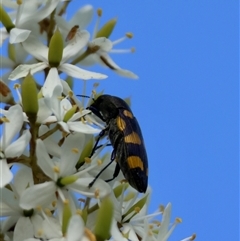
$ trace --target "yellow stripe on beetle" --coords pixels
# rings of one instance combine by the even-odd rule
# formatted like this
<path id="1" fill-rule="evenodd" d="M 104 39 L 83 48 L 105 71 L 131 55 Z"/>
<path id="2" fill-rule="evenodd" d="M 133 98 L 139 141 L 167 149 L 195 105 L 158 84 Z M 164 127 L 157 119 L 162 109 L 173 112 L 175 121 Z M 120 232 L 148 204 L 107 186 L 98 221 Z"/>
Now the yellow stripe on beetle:
<path id="1" fill-rule="evenodd" d="M 127 110 L 124 110 L 123 113 L 125 116 L 130 118 L 133 119 L 133 116 L 131 112 Z"/>
<path id="2" fill-rule="evenodd" d="M 140 157 L 138 156 L 130 156 L 127 158 L 127 162 L 129 166 L 131 169 L 134 168 L 139 168 L 143 171 L 144 170 L 143 163 Z"/>
<path id="3" fill-rule="evenodd" d="M 124 130 L 126 127 L 126 123 L 122 118 L 118 116 L 116 121 L 117 123 L 118 128 L 122 131 L 124 131 Z"/>
<path id="4" fill-rule="evenodd" d="M 136 132 L 132 132 L 132 133 L 124 137 L 125 143 L 129 143 L 141 145 L 142 142 L 140 137 L 139 136 Z"/>

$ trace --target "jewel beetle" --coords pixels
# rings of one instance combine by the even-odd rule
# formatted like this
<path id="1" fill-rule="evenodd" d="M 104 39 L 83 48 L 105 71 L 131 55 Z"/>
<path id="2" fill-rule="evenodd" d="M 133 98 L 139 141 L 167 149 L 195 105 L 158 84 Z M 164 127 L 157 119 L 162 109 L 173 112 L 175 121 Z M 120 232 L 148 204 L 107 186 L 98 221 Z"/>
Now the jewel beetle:
<path id="1" fill-rule="evenodd" d="M 141 130 L 137 120 L 134 116 L 128 104 L 122 99 L 118 97 L 104 94 L 98 97 L 87 109 L 88 109 L 106 123 L 106 128 L 101 131 L 93 148 L 91 156 L 93 155 L 97 147 L 99 140 L 107 134 L 113 148 L 110 161 L 108 165 L 104 167 L 101 171 L 89 185 L 91 187 L 96 180 L 107 167 L 116 159 L 116 167 L 112 178 L 105 181 L 110 181 L 117 177 L 121 169 L 124 176 L 131 186 L 140 192 L 146 192 L 148 184 L 148 162 L 147 155 Z"/>

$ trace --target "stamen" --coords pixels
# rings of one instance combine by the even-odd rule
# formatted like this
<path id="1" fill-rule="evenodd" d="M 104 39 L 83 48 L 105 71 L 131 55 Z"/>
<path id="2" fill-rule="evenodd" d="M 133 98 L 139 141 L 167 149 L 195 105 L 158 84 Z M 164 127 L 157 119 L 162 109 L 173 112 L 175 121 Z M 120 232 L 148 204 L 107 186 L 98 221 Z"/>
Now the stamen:
<path id="1" fill-rule="evenodd" d="M 176 218 L 175 221 L 177 223 L 182 223 L 182 219 L 180 218 Z"/>
<path id="2" fill-rule="evenodd" d="M 89 162 L 90 164 L 92 160 L 90 159 L 92 158 L 87 157 L 84 158 L 85 163 L 89 164 Z"/>
<path id="3" fill-rule="evenodd" d="M 53 169 L 54 172 L 56 173 L 60 173 L 60 170 L 58 166 L 54 166 Z"/>
<path id="4" fill-rule="evenodd" d="M 80 153 L 79 152 L 78 148 L 72 148 L 72 150 L 71 151 L 76 154 Z"/>
<path id="5" fill-rule="evenodd" d="M 100 190 L 98 189 L 96 189 L 94 194 L 96 199 L 98 199 L 100 196 Z"/>

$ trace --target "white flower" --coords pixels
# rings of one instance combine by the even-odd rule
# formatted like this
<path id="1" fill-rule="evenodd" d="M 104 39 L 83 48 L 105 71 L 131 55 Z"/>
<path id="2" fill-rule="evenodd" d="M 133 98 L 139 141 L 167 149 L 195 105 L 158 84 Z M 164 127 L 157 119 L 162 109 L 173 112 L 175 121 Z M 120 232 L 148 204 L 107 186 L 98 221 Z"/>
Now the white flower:
<path id="1" fill-rule="evenodd" d="M 65 38 L 71 29 L 73 27 L 77 25 L 78 25 L 80 30 L 81 30 L 85 29 L 92 19 L 93 15 L 93 7 L 90 5 L 86 5 L 78 9 L 78 10 L 73 16 L 70 20 L 66 21 L 65 19 L 60 16 L 55 15 L 55 20 L 57 24 L 64 36 L 64 40 Z"/>
<path id="2" fill-rule="evenodd" d="M 18 134 L 21 129 L 23 125 L 23 120 L 24 122 L 22 109 L 19 105 L 15 105 L 15 106 L 10 107 L 9 111 L 5 112 L 5 116 L 1 139 L 0 140 L 0 177 L 1 175 L 0 183 L 0 187 L 3 187 L 10 182 L 13 176 L 7 164 L 7 158 L 12 158 L 19 157 L 24 151 L 30 140 L 31 136 L 29 130 L 25 130 L 21 136 L 13 142 L 14 137 Z"/>
<path id="3" fill-rule="evenodd" d="M 109 68 L 118 74 L 124 77 L 126 77 L 134 79 L 138 79 L 138 76 L 129 70 L 123 69 L 115 63 L 108 53 L 114 52 L 112 49 L 114 42 L 104 37 L 94 38 L 90 43 L 89 41 L 88 48 L 91 53 L 91 49 L 98 49 L 98 50 L 88 56 L 83 62 L 84 64 L 84 61 L 89 64 L 98 63 Z"/>
<path id="4" fill-rule="evenodd" d="M 43 19 L 49 16 L 49 15 L 56 7 L 59 2 L 59 0 L 48 0 L 46 4 L 41 7 L 39 7 L 39 1 L 35 0 L 31 0 L 30 2 L 27 0 L 23 0 L 21 4 L 18 5 L 17 13 L 16 14 L 15 27 L 11 29 L 10 33 L 10 37 L 9 41 L 11 44 L 15 43 L 19 43 L 25 41 L 29 36 L 34 27 L 38 27 L 37 23 L 41 21 Z M 5 28 L 1 28 L 1 32 L 5 37 L 6 35 L 7 37 Z"/>
<path id="5" fill-rule="evenodd" d="M 21 196 L 23 191 L 28 187 L 33 185 L 33 181 L 32 170 L 28 167 L 24 165 L 20 164 L 14 164 L 17 166 L 18 170 L 14 177 L 13 181 L 9 184 L 11 188 L 11 190 L 4 188 L 1 190 L 2 194 L 0 202 L 1 210 L 1 214 L 0 212 L 1 217 L 5 217 L 4 221 L 1 227 L 3 233 L 7 231 L 16 224 L 14 231 L 14 240 L 18 241 L 19 240 L 23 240 L 27 238 L 33 237 L 34 227 L 37 227 L 39 222 L 40 217 L 37 210 L 23 210 L 19 205 L 19 200 Z M 37 230 L 35 230 L 35 235 L 37 234 Z M 24 229 L 24 232 L 21 231 Z"/>
<path id="6" fill-rule="evenodd" d="M 63 100 L 59 100 L 59 96 L 61 96 L 61 92 L 62 92 L 61 88 L 59 86 L 55 87 L 55 88 L 51 97 L 50 98 L 47 94 L 44 99 L 45 102 L 47 107 L 51 110 L 54 115 L 48 117 L 44 122 L 47 123 L 55 123 L 57 122 L 62 128 L 65 132 L 70 133 L 70 131 L 80 132 L 82 133 L 91 134 L 95 134 L 100 132 L 100 130 L 93 127 L 81 121 L 80 118 L 91 112 L 92 111 L 86 110 L 84 110 L 80 112 L 79 111 L 75 113 L 66 121 L 65 120 L 65 116 L 73 107 L 69 100 L 66 98 L 61 99 Z"/>
<path id="7" fill-rule="evenodd" d="M 63 191 L 66 190 L 71 190 L 79 193 L 88 197 L 102 198 L 103 197 L 110 193 L 110 188 L 108 184 L 103 181 L 99 179 L 94 184 L 91 188 L 88 187 L 89 183 L 94 179 L 87 176 L 87 169 L 77 173 L 76 172 L 75 166 L 79 158 L 81 152 L 78 149 L 77 143 L 81 140 L 74 135 L 69 135 L 65 140 L 61 148 L 61 159 L 57 158 L 50 158 L 45 147 L 43 143 L 39 138 L 37 141 L 37 146 L 36 151 L 37 153 L 38 165 L 43 171 L 51 180 L 51 181 L 36 185 L 25 190 L 20 200 L 20 206 L 25 209 L 29 209 L 51 203 L 56 192 L 57 192 L 59 196 L 62 201 L 66 200 Z M 61 181 L 63 180 L 69 184 L 64 185 Z"/>
<path id="8" fill-rule="evenodd" d="M 41 71 L 48 67 L 51 68 L 42 89 L 43 95 L 47 95 L 51 96 L 54 88 L 57 86 L 62 86 L 60 78 L 58 74 L 58 70 L 63 72 L 67 74 L 72 77 L 86 80 L 91 79 L 103 79 L 108 76 L 102 74 L 84 70 L 74 65 L 67 63 L 68 60 L 77 53 L 87 44 L 89 37 L 89 33 L 86 31 L 82 31 L 76 35 L 75 40 L 67 45 L 63 50 L 63 54 L 61 62 L 57 68 L 49 66 L 48 57 L 48 47 L 42 44 L 39 40 L 32 36 L 29 37 L 23 44 L 24 49 L 38 60 L 43 61 L 38 63 L 29 65 L 20 65 L 10 74 L 9 79 L 11 80 L 15 80 L 19 78 L 24 77 L 29 73 L 29 71 L 33 74 L 37 72 Z"/>

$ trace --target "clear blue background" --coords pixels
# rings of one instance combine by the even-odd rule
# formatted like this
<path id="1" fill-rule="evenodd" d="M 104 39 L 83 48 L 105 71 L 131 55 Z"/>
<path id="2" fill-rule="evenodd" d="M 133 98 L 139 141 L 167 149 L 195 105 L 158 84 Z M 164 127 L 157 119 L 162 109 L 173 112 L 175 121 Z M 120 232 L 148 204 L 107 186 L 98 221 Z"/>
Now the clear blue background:
<path id="1" fill-rule="evenodd" d="M 173 206 L 172 222 L 177 215 L 183 219 L 183 223 L 179 225 L 170 239 L 172 241 L 179 240 L 193 233 L 197 233 L 197 240 L 210 240 L 215 241 L 238 240 L 239 216 L 238 141 L 238 89 L 238 77 L 239 71 L 238 52 L 238 23 L 238 1 L 214 0 L 183 0 L 159 1 L 155 0 L 143 1 L 119 1 L 95 1 L 73 1 L 70 5 L 73 13 L 77 7 L 89 3 L 96 7 L 102 7 L 103 11 L 102 24 L 113 17 L 118 17 L 118 22 L 111 39 L 117 39 L 129 31 L 133 32 L 134 38 L 115 47 L 122 48 L 136 47 L 136 53 L 123 55 L 115 54 L 111 57 L 122 67 L 131 70 L 139 75 L 140 79 L 136 81 L 122 78 L 109 70 L 100 68 L 101 72 L 108 74 L 109 78 L 101 82 L 99 90 L 104 89 L 106 93 L 123 97 L 132 97 L 132 108 L 140 123 L 144 136 L 149 159 L 150 171 L 149 182 L 153 190 L 150 211 L 154 211 L 159 205 L 171 202 Z M 93 82 L 89 80 L 88 91 L 90 92 Z M 78 88 L 81 93 L 82 84 Z"/>

